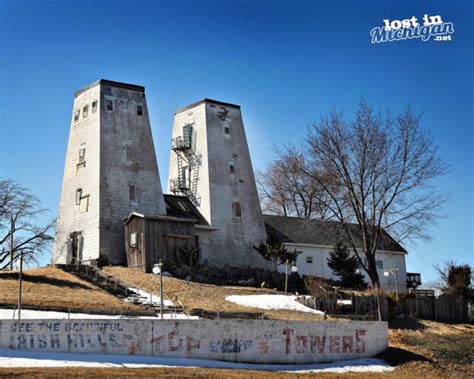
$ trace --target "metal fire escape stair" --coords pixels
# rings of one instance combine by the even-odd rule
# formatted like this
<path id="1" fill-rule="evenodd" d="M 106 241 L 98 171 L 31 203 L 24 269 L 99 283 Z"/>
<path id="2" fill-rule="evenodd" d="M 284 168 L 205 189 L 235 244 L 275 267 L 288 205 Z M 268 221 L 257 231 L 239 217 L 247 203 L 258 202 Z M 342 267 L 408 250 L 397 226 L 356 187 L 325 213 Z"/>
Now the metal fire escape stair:
<path id="1" fill-rule="evenodd" d="M 191 123 L 183 126 L 183 136 L 179 136 L 172 139 L 172 150 L 177 154 L 177 164 L 178 176 L 170 181 L 170 189 L 173 193 L 187 196 L 196 206 L 200 206 L 200 197 L 197 196 L 197 189 L 199 178 L 199 170 L 201 163 L 201 157 L 196 151 L 196 141 L 197 135 Z M 189 167 L 187 175 L 184 170 L 185 167 Z"/>

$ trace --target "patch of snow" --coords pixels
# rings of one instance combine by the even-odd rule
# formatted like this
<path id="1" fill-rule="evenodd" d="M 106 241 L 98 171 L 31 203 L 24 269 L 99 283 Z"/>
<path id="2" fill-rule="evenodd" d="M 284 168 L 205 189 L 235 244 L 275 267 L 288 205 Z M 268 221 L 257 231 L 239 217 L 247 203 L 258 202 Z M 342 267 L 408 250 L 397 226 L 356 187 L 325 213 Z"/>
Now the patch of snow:
<path id="1" fill-rule="evenodd" d="M 337 304 L 346 305 L 352 305 L 352 300 L 340 299 L 338 299 L 337 302 Z"/>
<path id="2" fill-rule="evenodd" d="M 135 302 L 145 305 L 152 305 L 156 307 L 160 307 L 160 296 L 159 296 L 138 288 L 128 288 L 128 291 L 132 292 L 132 294 L 123 300 L 125 301 L 134 303 Z M 170 307 L 174 306 L 173 302 L 169 300 L 164 299 L 163 302 L 164 307 Z"/>
<path id="3" fill-rule="evenodd" d="M 154 316 L 143 316 L 109 315 L 92 314 L 82 313 L 73 313 L 50 311 L 28 310 L 26 309 L 21 311 L 21 319 L 68 319 L 68 314 L 70 319 L 148 319 L 153 320 L 160 319 L 160 316 L 152 317 Z M 189 316 L 183 313 L 163 313 L 163 319 L 199 319 L 199 316 Z M 0 319 L 5 319 L 9 320 L 13 319 L 13 315 L 14 311 L 11 309 L 0 309 Z M 15 312 L 15 317 L 16 319 L 19 313 Z"/>
<path id="4" fill-rule="evenodd" d="M 339 373 L 352 372 L 386 372 L 395 369 L 382 360 L 374 358 L 319 364 L 286 365 L 264 364 L 251 364 L 199 359 L 154 357 L 142 356 L 120 355 L 90 354 L 21 351 L 6 349 L 0 349 L 0 368 L 29 367 L 105 367 L 144 368 L 176 367 L 197 368 L 211 368 L 260 370 L 281 372 L 304 373 L 333 372 Z"/>
<path id="5" fill-rule="evenodd" d="M 252 307 L 270 310 L 288 309 L 289 310 L 299 311 L 324 315 L 324 312 L 310 308 L 296 301 L 296 295 L 232 295 L 225 297 L 226 300 L 243 306 Z"/>

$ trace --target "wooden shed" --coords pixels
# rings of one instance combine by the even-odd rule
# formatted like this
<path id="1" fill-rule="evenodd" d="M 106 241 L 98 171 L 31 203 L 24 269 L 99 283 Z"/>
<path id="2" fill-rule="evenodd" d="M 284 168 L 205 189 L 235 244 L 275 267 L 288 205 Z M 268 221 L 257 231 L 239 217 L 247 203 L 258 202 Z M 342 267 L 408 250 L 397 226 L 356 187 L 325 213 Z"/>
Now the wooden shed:
<path id="1" fill-rule="evenodd" d="M 147 272 L 151 272 L 154 265 L 160 261 L 177 264 L 196 265 L 199 259 L 199 242 L 195 235 L 195 224 L 197 220 L 192 218 L 188 218 L 174 217 L 162 215 L 149 215 L 132 212 L 125 221 L 125 238 L 127 259 L 128 267 L 140 268 Z"/>

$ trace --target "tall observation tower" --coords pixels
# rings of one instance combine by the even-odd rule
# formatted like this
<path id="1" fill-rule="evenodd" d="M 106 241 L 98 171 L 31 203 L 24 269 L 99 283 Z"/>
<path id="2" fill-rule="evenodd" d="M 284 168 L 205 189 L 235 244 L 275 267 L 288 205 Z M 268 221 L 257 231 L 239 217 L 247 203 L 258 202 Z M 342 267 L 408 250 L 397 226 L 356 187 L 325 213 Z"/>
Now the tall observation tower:
<path id="1" fill-rule="evenodd" d="M 172 136 L 172 147 L 169 166 L 169 191 L 186 196 L 192 200 L 213 229 L 210 238 L 208 250 L 203 249 L 202 259 L 214 266 L 222 266 L 226 264 L 233 266 L 256 266 L 265 267 L 265 262 L 252 247 L 266 240 L 266 234 L 241 113 L 240 106 L 213 100 L 204 99 L 187 106 L 175 112 Z"/>
<path id="2" fill-rule="evenodd" d="M 105 80 L 99 80 L 75 93 L 73 111 L 69 136 L 53 252 L 53 263 L 73 263 L 79 260 L 87 263 L 99 259 L 112 265 L 126 262 L 124 239 L 123 219 L 132 211 L 147 213 L 166 214 L 159 174 L 152 138 L 144 87 Z"/>

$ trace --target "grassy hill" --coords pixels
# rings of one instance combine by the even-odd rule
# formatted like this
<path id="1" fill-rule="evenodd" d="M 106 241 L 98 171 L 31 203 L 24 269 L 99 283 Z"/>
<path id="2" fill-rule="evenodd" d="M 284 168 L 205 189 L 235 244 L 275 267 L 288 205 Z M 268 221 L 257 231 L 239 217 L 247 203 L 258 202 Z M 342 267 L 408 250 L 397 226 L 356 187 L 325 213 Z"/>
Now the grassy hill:
<path id="1" fill-rule="evenodd" d="M 25 307 L 33 307 L 41 309 L 62 310 L 68 311 L 69 307 L 72 311 L 90 313 L 133 313 L 142 311 L 141 307 L 124 302 L 98 287 L 58 268 L 50 266 L 23 271 L 23 287 L 22 302 Z M 0 272 L 0 307 L 12 307 L 16 305 L 18 300 L 18 272 Z"/>
<path id="2" fill-rule="evenodd" d="M 163 277 L 164 297 L 175 302 L 179 299 L 185 307 L 186 311 L 197 308 L 208 311 L 231 312 L 247 312 L 251 311 L 260 312 L 264 312 L 266 317 L 274 319 L 315 320 L 321 320 L 321 316 L 304 312 L 285 310 L 272 310 L 266 311 L 256 308 L 246 307 L 226 301 L 225 297 L 231 295 L 284 294 L 278 291 L 253 287 L 221 286 L 191 282 L 171 277 Z M 145 273 L 139 270 L 115 266 L 104 267 L 105 271 L 121 279 L 131 283 L 143 289 L 159 294 L 160 290 L 160 279 L 157 275 Z"/>

